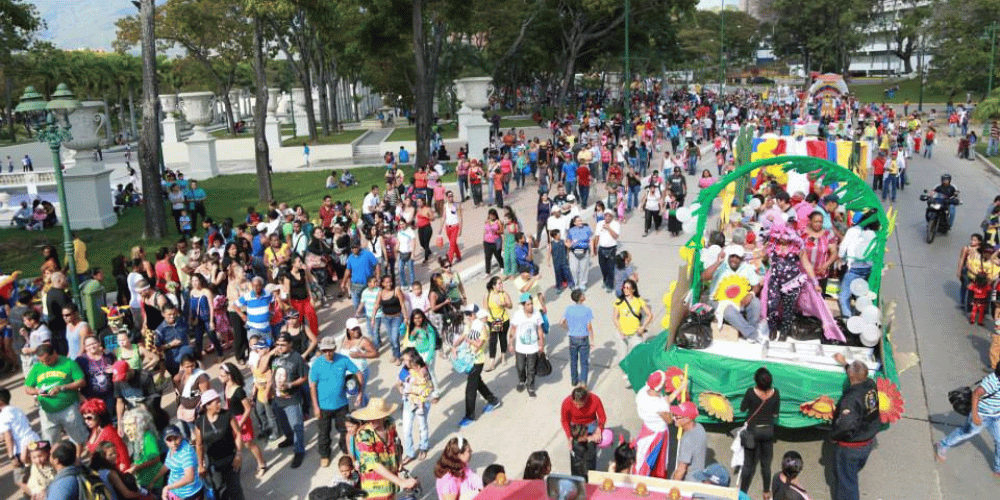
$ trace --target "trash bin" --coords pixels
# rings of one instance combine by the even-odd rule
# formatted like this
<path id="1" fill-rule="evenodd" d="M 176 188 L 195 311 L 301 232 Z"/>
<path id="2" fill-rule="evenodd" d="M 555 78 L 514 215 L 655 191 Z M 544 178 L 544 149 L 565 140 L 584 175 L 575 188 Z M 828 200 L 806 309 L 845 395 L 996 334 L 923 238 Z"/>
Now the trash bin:
<path id="1" fill-rule="evenodd" d="M 83 283 L 81 287 L 81 293 L 82 311 L 85 316 L 88 323 L 94 332 L 101 332 L 107 325 L 107 319 L 102 307 L 107 307 L 106 291 L 102 284 L 97 280 L 91 279 Z"/>

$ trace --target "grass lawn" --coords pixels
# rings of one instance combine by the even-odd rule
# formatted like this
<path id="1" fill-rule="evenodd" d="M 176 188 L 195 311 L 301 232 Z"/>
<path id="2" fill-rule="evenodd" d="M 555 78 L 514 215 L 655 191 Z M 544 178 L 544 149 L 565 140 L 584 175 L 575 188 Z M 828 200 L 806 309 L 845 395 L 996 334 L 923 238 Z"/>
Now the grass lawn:
<path id="1" fill-rule="evenodd" d="M 1000 168 L 1000 156 L 995 156 L 989 157 L 985 156 L 987 147 L 988 139 L 985 141 L 979 141 L 974 149 L 987 160 L 991 162 L 995 167 Z"/>
<path id="2" fill-rule="evenodd" d="M 892 103 L 903 103 L 908 100 L 912 104 L 911 108 L 915 109 L 919 100 L 919 79 L 910 79 L 900 81 L 880 83 L 849 85 L 849 89 L 861 102 Z M 923 103 L 946 103 L 949 99 L 948 93 L 944 91 L 935 91 L 925 84 Z M 897 84 L 900 88 L 892 99 L 885 99 L 884 90 Z M 957 92 L 951 100 L 964 100 L 966 92 Z"/>
<path id="3" fill-rule="evenodd" d="M 385 140 L 386 142 L 403 141 L 415 141 L 415 127 L 397 127 Z M 457 126 L 448 125 L 442 128 L 441 134 L 443 139 L 454 139 L 458 137 L 458 133 Z"/>
<path id="4" fill-rule="evenodd" d="M 349 144 L 362 135 L 367 130 L 360 129 L 358 130 L 349 130 L 329 135 L 320 135 L 317 141 L 308 143 L 311 145 L 343 144 Z M 294 137 L 286 139 L 282 142 L 282 146 L 299 146 L 304 142 L 308 142 L 306 137 Z"/>
<path id="5" fill-rule="evenodd" d="M 536 121 L 529 119 L 502 119 L 500 123 L 500 128 L 534 128 L 538 127 L 538 123 Z"/>
<path id="6" fill-rule="evenodd" d="M 144 220 L 141 208 L 129 208 L 114 227 L 102 230 L 79 230 L 78 234 L 88 246 L 88 259 L 92 267 L 97 266 L 105 270 L 105 288 L 110 291 L 116 289 L 111 270 L 111 261 L 118 253 L 127 256 L 134 245 L 143 245 L 151 261 L 158 248 L 174 244 L 178 237 L 168 208 L 167 237 L 159 240 L 142 240 Z M 314 219 L 318 218 L 318 210 L 324 195 L 329 194 L 336 200 L 349 201 L 357 208 L 372 184 L 384 185 L 384 167 L 352 168 L 359 184 L 346 189 L 325 190 L 326 171 L 289 172 L 275 173 L 272 178 L 275 200 L 287 202 L 290 207 L 300 203 Z M 252 205 L 262 212 L 266 205 L 258 202 L 256 176 L 251 173 L 215 177 L 199 183 L 208 193 L 207 209 L 209 216 L 220 222 L 226 217 L 231 217 L 239 224 L 245 219 L 246 208 Z M 49 244 L 55 245 L 62 259 L 62 229 L 58 226 L 38 233 L 12 229 L 0 230 L 0 254 L 4 255 L 2 267 L 5 272 L 21 270 L 24 277 L 37 276 L 42 263 L 41 246 Z M 444 180 L 454 179 L 454 173 L 449 173 Z"/>

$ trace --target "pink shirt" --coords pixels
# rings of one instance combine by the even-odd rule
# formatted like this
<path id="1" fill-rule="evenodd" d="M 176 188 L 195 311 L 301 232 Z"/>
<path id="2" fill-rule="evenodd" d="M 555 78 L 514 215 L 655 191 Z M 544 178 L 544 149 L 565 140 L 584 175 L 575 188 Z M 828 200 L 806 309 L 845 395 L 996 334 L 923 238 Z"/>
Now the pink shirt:
<path id="1" fill-rule="evenodd" d="M 449 472 L 436 480 L 436 489 L 438 498 L 442 498 L 445 495 L 455 496 L 457 497 L 466 492 L 476 492 L 483 489 L 482 479 L 467 466 L 464 472 L 464 479 L 460 479 Z"/>

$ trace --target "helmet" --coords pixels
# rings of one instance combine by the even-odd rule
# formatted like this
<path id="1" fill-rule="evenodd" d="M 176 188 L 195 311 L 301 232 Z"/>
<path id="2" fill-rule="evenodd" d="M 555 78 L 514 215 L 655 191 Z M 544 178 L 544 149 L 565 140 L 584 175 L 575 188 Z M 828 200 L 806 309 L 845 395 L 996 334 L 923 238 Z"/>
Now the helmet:
<path id="1" fill-rule="evenodd" d="M 946 181 L 950 182 L 952 180 L 952 176 L 950 174 L 946 173 L 942 175 L 941 176 L 941 182 L 945 182 Z"/>

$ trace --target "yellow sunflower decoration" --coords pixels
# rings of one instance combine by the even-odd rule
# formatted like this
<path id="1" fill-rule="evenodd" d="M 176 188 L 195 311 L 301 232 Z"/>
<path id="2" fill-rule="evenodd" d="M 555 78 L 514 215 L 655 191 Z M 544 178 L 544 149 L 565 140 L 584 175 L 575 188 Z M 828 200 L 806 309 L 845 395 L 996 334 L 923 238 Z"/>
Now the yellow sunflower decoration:
<path id="1" fill-rule="evenodd" d="M 800 405 L 800 410 L 804 415 L 821 420 L 832 420 L 836 405 L 832 398 L 826 395 L 822 395 L 813 400 Z"/>
<path id="2" fill-rule="evenodd" d="M 727 398 L 723 395 L 719 393 L 711 391 L 704 391 L 699 395 L 698 400 L 699 405 L 710 415 L 724 422 L 733 422 L 733 407 Z"/>
<path id="3" fill-rule="evenodd" d="M 746 278 L 736 274 L 731 274 L 720 281 L 716 292 L 713 298 L 718 302 L 729 301 L 739 305 L 749 292 L 751 288 Z"/>

